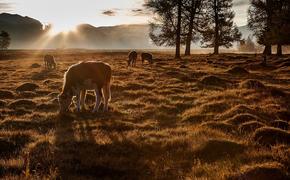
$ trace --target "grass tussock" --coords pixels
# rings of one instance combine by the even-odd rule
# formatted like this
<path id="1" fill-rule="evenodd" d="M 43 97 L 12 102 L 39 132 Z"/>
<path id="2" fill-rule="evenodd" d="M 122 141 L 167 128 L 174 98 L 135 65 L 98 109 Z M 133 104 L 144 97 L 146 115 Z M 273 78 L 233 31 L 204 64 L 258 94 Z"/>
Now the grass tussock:
<path id="1" fill-rule="evenodd" d="M 245 151 L 246 147 L 243 145 L 239 143 L 231 141 L 225 140 L 216 139 L 214 140 L 209 140 L 204 143 L 199 147 L 195 150 L 195 154 L 197 158 L 203 161 L 209 162 L 213 162 L 218 160 L 220 159 L 233 158 L 233 157 L 238 155 L 244 151 Z"/>
<path id="2" fill-rule="evenodd" d="M 290 140 L 290 133 L 286 131 L 277 128 L 267 127 L 263 127 L 258 129 L 254 132 L 253 139 L 254 141 L 260 144 L 268 146 L 278 144 L 285 144 L 289 145 L 290 143 L 289 138 Z"/>
<path id="3" fill-rule="evenodd" d="M 216 76 L 210 75 L 212 76 L 207 76 L 202 78 L 200 82 L 202 85 L 209 86 L 221 87 L 224 88 L 230 85 L 232 83 L 228 80 L 225 80 L 220 78 Z"/>
<path id="4" fill-rule="evenodd" d="M 243 167 L 242 172 L 238 174 L 227 177 L 226 179 L 231 180 L 237 180 L 260 179 L 270 179 L 285 180 L 290 178 L 289 174 L 286 172 L 284 166 L 276 162 L 270 162 L 272 163 L 255 164 L 257 165 L 247 166 Z"/>
<path id="5" fill-rule="evenodd" d="M 37 66 L 47 52 L 9 51 L 15 58 L 11 60 L 0 60 L 1 73 L 0 108 L 0 179 L 97 179 L 168 179 L 223 179 L 230 178 L 247 179 L 288 178 L 290 166 L 289 161 L 289 123 L 290 119 L 289 94 L 290 69 L 286 66 L 279 68 L 286 58 L 269 58 L 267 67 L 260 65 L 256 60 L 261 56 L 228 54 L 218 56 L 196 55 L 185 57 L 184 61 L 175 61 L 166 53 L 154 52 L 157 62 L 151 65 L 142 65 L 138 59 L 136 67 L 127 68 L 127 52 L 104 52 L 66 50 L 64 51 L 51 51 L 59 60 L 57 69 L 49 71 Z M 71 106 L 71 111 L 66 115 L 59 115 L 58 95 L 61 91 L 64 73 L 69 66 L 85 59 L 99 60 L 109 63 L 113 68 L 112 89 L 112 97 L 108 112 L 91 113 L 96 98 L 91 90 L 86 98 L 86 109 L 78 114 L 75 107 Z"/>
<path id="6" fill-rule="evenodd" d="M 29 67 L 34 68 L 40 68 L 41 66 L 41 65 L 37 63 L 34 63 Z"/>
<path id="7" fill-rule="evenodd" d="M 18 93 L 18 98 L 33 98 L 37 96 L 38 96 L 37 93 L 29 91 L 25 91 Z"/>
<path id="8" fill-rule="evenodd" d="M 289 122 L 290 120 L 290 110 L 286 111 L 288 110 L 281 110 L 276 113 L 276 118 Z"/>
<path id="9" fill-rule="evenodd" d="M 238 125 L 248 122 L 255 120 L 257 121 L 261 121 L 260 118 L 254 115 L 247 113 L 241 113 L 243 114 L 238 114 L 235 116 L 227 120 L 226 122 L 230 124 L 237 125 Z"/>
<path id="10" fill-rule="evenodd" d="M 15 96 L 13 92 L 12 91 L 4 90 L 0 90 L 0 98 L 3 99 L 13 99 Z"/>
<path id="11" fill-rule="evenodd" d="M 239 126 L 239 132 L 241 132 L 243 134 L 248 134 L 254 132 L 259 128 L 266 126 L 265 124 L 258 121 L 251 121 L 243 123 Z"/>
<path id="12" fill-rule="evenodd" d="M 242 76 L 246 75 L 249 75 L 250 73 L 245 69 L 241 67 L 237 66 L 235 67 L 234 67 L 228 70 L 227 73 L 234 75 L 244 75 Z"/>
<path id="13" fill-rule="evenodd" d="M 0 100 L 0 108 L 2 108 L 6 106 L 7 102 L 3 100 Z"/>
<path id="14" fill-rule="evenodd" d="M 250 113 L 254 112 L 251 108 L 243 104 L 239 104 L 239 105 L 234 106 L 227 111 L 223 113 L 219 114 L 219 118 L 222 119 L 228 119 L 233 117 L 237 115 L 238 114 Z"/>
<path id="15" fill-rule="evenodd" d="M 202 122 L 201 126 L 204 127 L 220 130 L 226 133 L 234 133 L 236 131 L 236 127 L 235 126 L 228 123 L 222 122 L 211 121 L 203 123 Z"/>
<path id="16" fill-rule="evenodd" d="M 271 121 L 271 126 L 276 127 L 274 128 L 279 128 L 283 130 L 289 130 L 290 128 L 290 126 L 288 122 L 281 120 L 276 120 L 272 122 Z"/>
<path id="17" fill-rule="evenodd" d="M 33 83 L 26 83 L 22 84 L 16 88 L 16 91 L 20 91 L 18 92 L 23 91 L 33 91 L 39 88 L 39 86 L 37 84 Z"/>
<path id="18" fill-rule="evenodd" d="M 11 109 L 18 109 L 20 108 L 33 109 L 35 108 L 37 104 L 33 101 L 24 99 L 19 99 L 21 100 L 17 100 L 12 102 L 7 106 Z"/>
<path id="19" fill-rule="evenodd" d="M 242 88 L 251 89 L 262 90 L 266 89 L 266 87 L 263 83 L 258 80 L 249 79 L 251 80 L 246 80 L 242 82 L 241 81 L 240 87 Z"/>

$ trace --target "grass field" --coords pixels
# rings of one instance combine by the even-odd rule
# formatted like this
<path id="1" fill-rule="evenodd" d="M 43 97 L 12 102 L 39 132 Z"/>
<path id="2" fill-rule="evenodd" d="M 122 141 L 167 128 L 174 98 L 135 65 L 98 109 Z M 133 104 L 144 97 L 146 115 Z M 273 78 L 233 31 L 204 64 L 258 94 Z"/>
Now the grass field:
<path id="1" fill-rule="evenodd" d="M 290 171 L 290 55 L 279 58 L 270 57 L 268 66 L 261 66 L 261 56 L 227 54 L 218 56 L 196 55 L 185 57 L 180 62 L 172 59 L 173 55 L 154 52 L 155 61 L 153 65 L 142 65 L 139 60 L 136 68 L 127 68 L 127 53 L 121 52 L 105 53 L 89 51 L 76 52 L 72 51 L 68 52 L 53 51 L 58 63 L 57 69 L 49 71 L 44 70 L 42 59 L 45 52 L 20 51 L 12 52 L 0 61 L 0 179 L 40 179 L 44 178 L 53 179 L 288 179 Z M 108 112 L 92 114 L 88 109 L 92 109 L 94 97 L 92 93 L 87 96 L 88 112 L 76 113 L 73 106 L 69 115 L 59 117 L 57 96 L 61 90 L 64 73 L 71 64 L 87 60 L 99 60 L 109 63 L 113 68 L 112 97 Z"/>

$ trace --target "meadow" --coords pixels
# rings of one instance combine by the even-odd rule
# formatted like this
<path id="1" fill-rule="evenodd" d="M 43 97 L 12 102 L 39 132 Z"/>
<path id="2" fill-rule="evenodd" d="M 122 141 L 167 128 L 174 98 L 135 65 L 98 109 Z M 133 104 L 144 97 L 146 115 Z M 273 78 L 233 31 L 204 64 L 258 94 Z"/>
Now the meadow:
<path id="1" fill-rule="evenodd" d="M 0 178 L 7 179 L 158 179 L 289 179 L 290 173 L 290 54 L 281 57 L 269 56 L 267 66 L 261 65 L 262 55 L 240 54 L 225 54 L 217 56 L 203 55 L 192 55 L 179 60 L 172 59 L 173 54 L 162 52 L 153 52 L 155 63 L 142 65 L 139 59 L 136 67 L 127 67 L 127 52 L 101 52 L 77 51 L 10 51 L 0 60 Z M 95 97 L 91 91 L 87 96 L 87 112 L 77 113 L 73 106 L 69 115 L 60 116 L 57 97 L 62 88 L 63 74 L 71 64 L 87 60 L 97 60 L 109 63 L 113 69 L 112 96 L 108 112 L 91 113 Z M 44 70 L 43 57 L 47 52 L 53 54 L 57 61 L 57 70 Z"/>

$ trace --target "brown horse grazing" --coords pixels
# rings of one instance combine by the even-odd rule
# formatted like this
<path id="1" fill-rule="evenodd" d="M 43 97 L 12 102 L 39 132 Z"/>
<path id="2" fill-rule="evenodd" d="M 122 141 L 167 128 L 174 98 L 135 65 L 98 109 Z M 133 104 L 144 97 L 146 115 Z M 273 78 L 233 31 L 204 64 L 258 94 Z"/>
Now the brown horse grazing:
<path id="1" fill-rule="evenodd" d="M 153 58 L 152 54 L 148 53 L 142 53 L 141 55 L 142 65 L 146 59 L 151 65 L 153 62 Z"/>
<path id="2" fill-rule="evenodd" d="M 71 66 L 67 71 L 64 76 L 64 83 L 62 92 L 59 96 L 60 111 L 61 113 L 69 111 L 69 106 L 71 105 L 73 96 L 76 96 L 77 102 L 77 111 L 79 112 L 85 108 L 85 102 L 86 90 L 95 90 L 96 101 L 95 106 L 93 112 L 98 112 L 100 104 L 102 99 L 104 100 L 104 104 L 103 111 L 108 111 L 108 103 L 111 97 L 110 83 L 111 79 L 111 69 L 110 65 L 102 62 L 92 61 L 82 62 Z"/>
<path id="3" fill-rule="evenodd" d="M 55 69 L 56 67 L 56 62 L 54 56 L 50 55 L 46 55 L 44 56 L 44 60 L 45 68 L 48 69 Z"/>
<path id="4" fill-rule="evenodd" d="M 128 60 L 128 67 L 130 66 L 134 67 L 132 66 L 136 66 L 137 57 L 138 55 L 136 51 L 131 51 L 130 53 L 129 51 Z"/>

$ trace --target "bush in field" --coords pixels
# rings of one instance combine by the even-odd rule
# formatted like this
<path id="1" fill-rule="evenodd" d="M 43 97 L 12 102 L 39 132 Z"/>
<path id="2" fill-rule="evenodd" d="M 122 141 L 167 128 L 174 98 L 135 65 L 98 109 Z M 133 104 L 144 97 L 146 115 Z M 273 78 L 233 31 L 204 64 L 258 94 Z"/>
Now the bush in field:
<path id="1" fill-rule="evenodd" d="M 10 39 L 11 41 L 10 36 L 7 32 L 3 31 L 1 31 L 0 36 L 0 49 L 3 50 L 8 49 L 9 45 L 10 45 Z"/>

